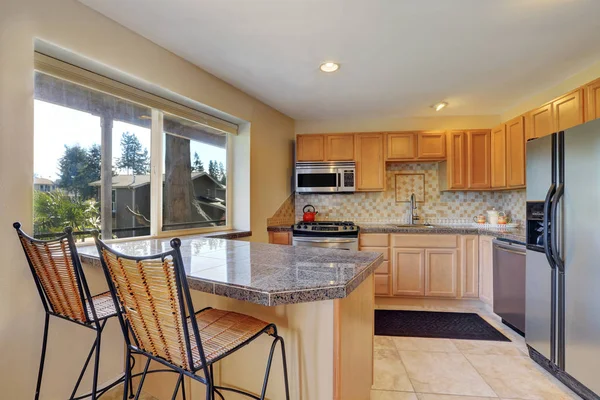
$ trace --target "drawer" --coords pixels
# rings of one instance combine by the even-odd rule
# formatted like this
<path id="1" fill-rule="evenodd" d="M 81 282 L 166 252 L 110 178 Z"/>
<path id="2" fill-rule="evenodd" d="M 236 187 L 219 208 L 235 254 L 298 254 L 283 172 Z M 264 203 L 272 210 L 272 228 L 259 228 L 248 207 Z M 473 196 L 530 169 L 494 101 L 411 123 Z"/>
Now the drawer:
<path id="1" fill-rule="evenodd" d="M 378 247 L 361 247 L 360 250 L 361 251 L 375 252 L 383 254 L 384 260 L 384 261 L 388 261 L 389 259 L 389 248 L 385 247 L 386 248 Z"/>
<path id="2" fill-rule="evenodd" d="M 383 295 L 387 296 L 390 295 L 390 290 L 389 275 L 375 275 L 374 278 L 375 290 L 374 288 L 375 294 L 376 295 Z"/>
<path id="3" fill-rule="evenodd" d="M 392 243 L 393 247 L 422 248 L 458 248 L 458 235 L 422 234 L 398 234 L 396 235 L 392 235 Z"/>
<path id="4" fill-rule="evenodd" d="M 389 247 L 389 234 L 359 234 L 359 243 L 360 247 Z"/>
<path id="5" fill-rule="evenodd" d="M 375 269 L 375 274 L 389 274 L 389 263 L 388 261 L 384 261 L 380 266 Z"/>

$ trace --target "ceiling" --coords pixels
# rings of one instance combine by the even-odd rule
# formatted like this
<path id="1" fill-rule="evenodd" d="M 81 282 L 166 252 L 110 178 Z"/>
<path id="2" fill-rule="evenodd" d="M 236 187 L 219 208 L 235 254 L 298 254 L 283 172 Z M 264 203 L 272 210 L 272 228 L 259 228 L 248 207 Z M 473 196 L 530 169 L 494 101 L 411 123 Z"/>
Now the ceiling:
<path id="1" fill-rule="evenodd" d="M 388 116 L 425 116 L 437 114 L 428 106 L 446 100 L 450 106 L 436 115 L 476 115 L 499 114 L 522 99 L 548 88 L 600 60 L 600 1 L 596 0 L 201 0 L 79 0 L 90 7 L 295 119 L 328 119 Z M 326 75 L 318 70 L 319 63 L 331 59 L 342 64 L 338 72 Z"/>

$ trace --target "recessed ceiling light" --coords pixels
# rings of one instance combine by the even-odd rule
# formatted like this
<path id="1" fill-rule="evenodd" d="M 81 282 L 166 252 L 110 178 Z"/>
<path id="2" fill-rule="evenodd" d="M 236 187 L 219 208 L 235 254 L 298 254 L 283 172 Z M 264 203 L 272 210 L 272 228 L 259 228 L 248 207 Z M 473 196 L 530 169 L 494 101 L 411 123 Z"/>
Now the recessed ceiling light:
<path id="1" fill-rule="evenodd" d="M 446 107 L 449 104 L 446 102 L 441 102 L 436 104 L 432 106 L 431 107 L 436 110 L 434 111 L 439 111 Z"/>
<path id="2" fill-rule="evenodd" d="M 324 72 L 334 72 L 338 70 L 340 66 L 337 63 L 333 62 L 325 62 L 320 65 L 320 70 Z"/>

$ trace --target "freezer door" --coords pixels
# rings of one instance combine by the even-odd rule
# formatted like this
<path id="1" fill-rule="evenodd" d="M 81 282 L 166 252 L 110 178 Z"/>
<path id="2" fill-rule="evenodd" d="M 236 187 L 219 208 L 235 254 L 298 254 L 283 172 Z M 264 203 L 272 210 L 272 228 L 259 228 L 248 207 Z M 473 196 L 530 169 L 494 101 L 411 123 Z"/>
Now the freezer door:
<path id="1" fill-rule="evenodd" d="M 561 254 L 565 261 L 565 330 L 565 370 L 576 379 L 596 393 L 600 395 L 600 379 L 598 379 L 600 368 L 600 238 L 598 231 L 600 219 L 600 119 L 565 131 L 565 189 L 562 220 L 564 227 L 563 250 Z"/>
<path id="2" fill-rule="evenodd" d="M 553 161 L 552 154 L 553 150 L 552 145 L 552 139 L 553 135 L 549 135 L 533 140 L 527 142 L 527 162 L 526 166 L 527 180 L 527 201 L 544 201 L 549 188 L 552 183 Z"/>
<path id="3" fill-rule="evenodd" d="M 551 295 L 552 275 L 552 270 L 544 253 L 527 249 L 526 254 L 526 317 L 525 334 L 526 342 L 540 353 L 550 360 L 552 355 L 551 347 L 552 317 L 552 299 Z"/>

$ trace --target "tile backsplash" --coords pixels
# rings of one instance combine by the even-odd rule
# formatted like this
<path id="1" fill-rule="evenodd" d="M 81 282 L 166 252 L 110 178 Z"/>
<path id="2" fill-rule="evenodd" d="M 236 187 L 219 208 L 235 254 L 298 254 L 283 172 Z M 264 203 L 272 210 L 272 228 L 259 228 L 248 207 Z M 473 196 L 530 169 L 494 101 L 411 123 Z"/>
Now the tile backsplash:
<path id="1" fill-rule="evenodd" d="M 522 223 L 525 218 L 525 190 L 502 191 L 494 192 L 485 191 L 479 192 L 440 192 L 438 181 L 438 163 L 398 164 L 388 164 L 386 174 L 387 184 L 385 192 L 357 192 L 353 194 L 295 194 L 295 212 L 296 220 L 302 220 L 302 208 L 307 204 L 313 204 L 318 211 L 317 220 L 348 220 L 359 222 L 386 223 L 384 222 L 408 223 L 409 202 L 396 202 L 397 194 L 395 186 L 396 182 L 411 182 L 406 179 L 396 179 L 397 174 L 425 174 L 424 202 L 417 202 L 419 216 L 423 221 L 437 224 L 466 223 L 470 222 L 473 216 L 495 207 L 498 211 L 505 211 L 516 222 Z M 406 188 L 399 188 L 399 192 L 406 192 Z M 406 196 L 401 196 L 397 199 L 402 200 Z"/>

